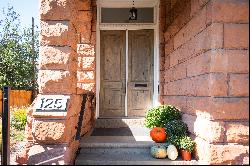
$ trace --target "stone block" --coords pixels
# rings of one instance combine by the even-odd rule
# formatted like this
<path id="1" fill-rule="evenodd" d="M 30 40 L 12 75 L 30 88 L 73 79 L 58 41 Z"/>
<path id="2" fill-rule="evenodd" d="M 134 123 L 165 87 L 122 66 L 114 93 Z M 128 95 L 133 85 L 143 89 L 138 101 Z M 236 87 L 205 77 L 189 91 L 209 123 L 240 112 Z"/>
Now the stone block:
<path id="1" fill-rule="evenodd" d="M 91 34 L 91 45 L 95 45 L 94 46 L 96 45 L 96 34 L 97 33 L 93 32 Z M 92 25 L 92 30 L 95 29 Z"/>
<path id="2" fill-rule="evenodd" d="M 50 45 L 63 46 L 70 45 L 69 35 L 70 31 L 69 22 L 67 21 L 41 21 L 41 33 L 40 38 L 41 44 L 42 46 L 46 45 Z"/>
<path id="3" fill-rule="evenodd" d="M 41 0 L 39 1 L 40 11 L 39 9 L 41 20 L 66 20 L 75 19 L 77 15 L 77 12 L 76 1 L 68 0 Z"/>
<path id="4" fill-rule="evenodd" d="M 225 125 L 224 122 L 211 121 L 207 119 L 202 118 L 197 116 L 193 116 L 188 114 L 183 114 L 182 117 L 182 119 L 188 126 L 189 131 L 196 135 L 196 136 L 201 138 L 205 140 L 210 143 L 214 143 L 223 142 L 225 129 Z"/>
<path id="5" fill-rule="evenodd" d="M 80 34 L 80 42 L 78 43 L 90 43 L 91 41 L 91 22 L 86 22 L 78 21 L 76 24 L 77 33 Z"/>
<path id="6" fill-rule="evenodd" d="M 248 23 L 249 21 L 249 2 L 246 0 L 213 0 L 209 2 L 208 7 L 210 13 L 209 16 L 211 18 L 207 18 L 213 22 L 217 22 L 234 23 Z"/>
<path id="7" fill-rule="evenodd" d="M 209 142 L 223 142 L 224 136 L 225 127 L 224 126 L 224 122 L 220 122 L 212 121 L 201 118 L 197 118 L 194 125 L 194 133 L 198 136 Z"/>
<path id="8" fill-rule="evenodd" d="M 178 80 L 183 79 L 187 77 L 186 73 L 188 72 L 186 72 L 187 68 L 187 63 L 182 63 L 178 65 L 177 65 L 173 68 L 171 69 L 173 73 L 173 80 Z"/>
<path id="9" fill-rule="evenodd" d="M 65 137 L 65 143 L 66 141 L 68 142 L 72 142 L 74 139 L 76 135 L 77 129 L 78 128 L 79 114 L 78 116 L 74 116 L 68 117 L 67 118 L 65 122 L 65 126 L 66 126 L 64 133 Z M 81 108 L 81 105 L 78 105 L 79 108 L 75 111 L 78 112 L 79 112 Z M 73 111 L 72 109 L 71 111 Z"/>
<path id="10" fill-rule="evenodd" d="M 90 44 L 78 44 L 77 47 L 77 53 L 82 56 L 90 57 L 94 57 L 95 55 L 95 46 Z"/>
<path id="11" fill-rule="evenodd" d="M 210 118 L 210 114 L 209 113 L 210 109 L 209 106 L 210 108 L 209 102 L 211 99 L 211 97 L 196 97 L 188 96 L 187 99 L 187 109 L 186 111 L 184 110 L 185 113 L 195 115 L 201 117 L 205 119 L 207 118 L 208 119 Z"/>
<path id="12" fill-rule="evenodd" d="M 200 75 L 195 77 L 185 78 L 186 70 L 177 70 L 176 67 L 180 65 L 176 65 L 172 70 L 172 68 L 165 72 L 165 74 L 168 73 L 170 74 L 165 75 L 165 81 L 169 83 L 166 83 L 164 88 L 165 90 L 165 95 L 179 95 L 198 96 L 227 96 L 228 85 L 227 84 L 227 75 L 225 74 L 215 74 L 215 73 Z M 177 77 L 180 76 L 179 78 Z"/>
<path id="13" fill-rule="evenodd" d="M 165 70 L 169 68 L 170 66 L 170 57 L 171 56 L 167 55 L 165 57 Z"/>
<path id="14" fill-rule="evenodd" d="M 35 119 L 32 125 L 33 126 L 32 131 L 34 139 L 38 142 L 51 143 L 61 143 L 66 141 L 65 131 L 66 127 L 65 124 L 65 120 L 46 119 Z"/>
<path id="15" fill-rule="evenodd" d="M 246 157 L 249 157 L 249 146 L 245 145 L 233 144 L 228 143 L 230 144 L 224 145 L 210 145 L 209 153 L 210 159 L 210 163 L 211 165 L 215 164 L 230 165 L 242 165 Z"/>
<path id="16" fill-rule="evenodd" d="M 95 81 L 95 72 L 93 71 L 77 71 L 77 82 L 80 83 L 94 83 Z"/>
<path id="17" fill-rule="evenodd" d="M 40 50 L 40 58 L 41 56 L 40 63 L 40 69 L 45 70 L 49 70 L 47 69 L 54 70 L 59 70 L 76 71 L 76 55 L 73 50 L 69 47 L 68 46 L 64 47 L 50 46 L 41 46 L 39 52 Z"/>
<path id="18" fill-rule="evenodd" d="M 91 0 L 78 0 L 76 1 L 77 5 L 77 9 L 80 10 L 91 10 Z"/>
<path id="19" fill-rule="evenodd" d="M 165 55 L 167 55 L 171 54 L 174 50 L 174 40 L 172 39 L 168 41 L 165 45 Z"/>
<path id="20" fill-rule="evenodd" d="M 39 70 L 38 78 L 39 88 L 39 93 L 46 94 L 44 93 L 63 94 L 71 94 L 76 93 L 76 76 L 72 73 L 68 71 L 54 70 Z"/>
<path id="21" fill-rule="evenodd" d="M 196 146 L 196 156 L 199 160 L 200 163 L 208 165 L 242 165 L 244 162 L 246 165 L 246 161 L 249 157 L 249 146 L 247 145 L 242 145 L 230 143 L 226 144 L 211 144 L 208 142 L 198 137 L 195 138 Z"/>
<path id="22" fill-rule="evenodd" d="M 174 68 L 170 68 L 170 69 L 165 70 L 164 75 L 164 80 L 167 84 L 168 83 L 173 80 L 173 72 L 172 72 Z"/>
<path id="23" fill-rule="evenodd" d="M 163 96 L 163 100 L 164 104 L 168 105 L 172 105 L 178 108 L 182 111 L 185 111 L 187 106 L 186 105 L 186 96 Z"/>
<path id="24" fill-rule="evenodd" d="M 70 96 L 70 99 L 68 104 L 67 119 L 71 117 L 78 117 L 79 113 L 81 109 L 82 100 L 82 96 L 80 95 L 76 95 L 74 94 Z"/>
<path id="25" fill-rule="evenodd" d="M 80 10 L 82 11 L 78 11 L 77 16 L 78 14 L 78 21 L 85 22 L 89 22 L 90 23 L 92 19 L 92 14 L 93 16 L 92 11 Z"/>
<path id="26" fill-rule="evenodd" d="M 249 123 L 246 123 L 242 122 L 244 123 L 238 122 L 232 123 L 228 122 L 230 123 L 226 123 L 226 140 L 227 142 L 236 143 L 242 143 L 246 144 L 249 143 Z"/>
<path id="27" fill-rule="evenodd" d="M 224 27 L 224 47 L 227 48 L 233 49 L 238 48 L 246 49 L 249 48 L 249 24 L 225 24 Z"/>
<path id="28" fill-rule="evenodd" d="M 245 120 L 249 119 L 249 110 L 248 112 L 249 106 L 249 100 L 246 98 L 230 98 L 224 97 L 226 98 L 220 97 L 187 97 L 187 112 L 205 119 L 214 120 Z"/>
<path id="29" fill-rule="evenodd" d="M 95 83 L 77 83 L 77 94 L 81 94 L 89 92 L 95 92 L 96 91 L 96 87 Z"/>
<path id="30" fill-rule="evenodd" d="M 160 63 L 159 61 L 160 65 L 160 71 L 164 71 L 165 69 L 165 57 L 164 56 L 160 56 L 159 59 Z M 161 52 L 163 52 L 162 50 Z"/>
<path id="31" fill-rule="evenodd" d="M 213 119 L 230 120 L 248 120 L 249 118 L 249 99 L 247 98 L 212 98 L 210 105 L 210 114 Z"/>
<path id="32" fill-rule="evenodd" d="M 175 36 L 174 39 L 174 49 L 178 48 L 179 47 L 183 44 L 185 43 L 197 34 L 201 32 L 202 30 L 206 28 L 206 8 L 203 8 L 200 12 L 187 23 Z"/>
<path id="33" fill-rule="evenodd" d="M 203 53 L 198 56 L 192 58 L 188 61 L 187 68 L 187 75 L 188 77 L 197 76 L 202 74 L 209 73 L 210 69 L 210 63 L 211 59 L 207 52 L 205 53 Z"/>
<path id="34" fill-rule="evenodd" d="M 179 63 L 186 61 L 191 58 L 207 51 L 213 48 L 217 48 L 215 49 L 222 48 L 223 46 L 223 24 L 213 24 L 209 26 L 204 30 L 189 41 L 183 45 L 181 46 L 170 54 L 170 65 L 171 67 L 174 66 Z"/>
<path id="35" fill-rule="evenodd" d="M 191 9 L 190 16 L 192 17 L 198 13 L 199 11 L 209 0 L 191 0 Z"/>
<path id="36" fill-rule="evenodd" d="M 229 94 L 230 96 L 234 96 L 249 97 L 249 74 L 230 74 L 229 77 L 230 77 L 229 84 Z"/>
<path id="37" fill-rule="evenodd" d="M 166 22 L 167 28 L 166 34 L 165 32 L 164 36 L 166 42 L 170 40 L 170 38 L 173 38 L 177 32 L 181 30 L 190 20 L 190 16 L 191 6 L 187 5 L 186 6 L 185 8 L 184 4 L 185 2 L 181 5 L 184 6 L 184 9 L 178 13 L 175 13 L 178 11 L 170 12 L 166 15 L 168 15 Z M 177 14 L 177 15 L 173 21 L 170 17 L 170 15 L 175 15 L 173 14 Z"/>
<path id="38" fill-rule="evenodd" d="M 249 71 L 249 54 L 247 50 L 224 50 L 220 49 L 220 50 L 213 51 L 209 51 L 208 53 L 211 58 L 210 71 L 212 72 L 237 73 L 248 73 Z"/>
<path id="39" fill-rule="evenodd" d="M 184 79 L 171 82 L 168 83 L 164 85 L 164 95 L 168 95 L 169 96 L 174 95 L 172 96 L 181 95 L 187 95 L 189 92 L 188 86 L 192 85 L 191 84 L 191 80 L 189 77 L 188 79 Z"/>
<path id="40" fill-rule="evenodd" d="M 227 96 L 228 90 L 228 81 L 227 74 L 221 73 L 210 73 L 209 78 L 209 96 L 220 96 L 224 97 L 222 96 Z M 200 85 L 202 85 L 201 83 Z"/>
<path id="41" fill-rule="evenodd" d="M 96 60 L 95 62 L 95 57 L 85 57 L 79 56 L 78 59 L 78 66 L 77 70 L 79 71 L 88 70 L 95 70 Z"/>

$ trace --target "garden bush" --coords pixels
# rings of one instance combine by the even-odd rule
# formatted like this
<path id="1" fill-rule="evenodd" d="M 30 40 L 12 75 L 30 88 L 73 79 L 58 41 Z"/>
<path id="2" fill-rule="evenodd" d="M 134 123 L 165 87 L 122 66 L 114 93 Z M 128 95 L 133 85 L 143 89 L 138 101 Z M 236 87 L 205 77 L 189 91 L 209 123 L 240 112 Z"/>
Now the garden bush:
<path id="1" fill-rule="evenodd" d="M 175 145 L 178 149 L 183 149 L 188 151 L 191 152 L 194 150 L 195 143 L 188 135 L 176 136 L 174 135 L 170 137 L 169 140 L 171 143 L 171 144 Z"/>
<path id="2" fill-rule="evenodd" d="M 195 144 L 195 142 L 190 138 L 192 137 L 186 136 L 181 136 L 179 139 L 179 149 L 181 149 L 191 152 L 193 152 Z"/>
<path id="3" fill-rule="evenodd" d="M 180 120 L 181 118 L 181 113 L 179 109 L 171 105 L 160 105 L 162 106 L 155 107 L 149 110 L 148 111 L 145 117 L 145 125 L 147 128 L 151 128 L 151 129 L 155 127 L 165 127 L 167 123 L 173 120 Z"/>
<path id="4" fill-rule="evenodd" d="M 168 137 L 177 136 L 177 137 L 184 136 L 188 134 L 188 129 L 187 124 L 180 120 L 173 120 L 169 122 L 168 122 L 165 127 L 166 129 L 166 133 Z"/>
<path id="5" fill-rule="evenodd" d="M 25 128 L 26 123 L 27 119 L 27 108 L 15 108 L 17 109 L 13 109 L 11 112 L 11 123 L 10 121 L 11 127 L 13 127 L 18 130 L 24 130 Z"/>

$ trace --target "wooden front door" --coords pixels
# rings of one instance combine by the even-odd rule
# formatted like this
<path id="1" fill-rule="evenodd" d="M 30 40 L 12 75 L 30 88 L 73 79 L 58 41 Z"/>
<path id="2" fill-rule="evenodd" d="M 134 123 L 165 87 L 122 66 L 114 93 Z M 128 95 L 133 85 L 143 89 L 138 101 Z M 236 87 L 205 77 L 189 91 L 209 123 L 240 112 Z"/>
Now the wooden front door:
<path id="1" fill-rule="evenodd" d="M 129 42 L 128 47 L 129 48 L 128 61 L 128 116 L 144 116 L 148 108 L 152 106 L 153 86 L 153 59 L 154 51 L 153 47 L 154 43 L 154 30 L 139 30 L 137 31 L 129 31 L 128 38 Z"/>
<path id="2" fill-rule="evenodd" d="M 100 117 L 123 117 L 127 115 L 129 117 L 137 117 L 144 116 L 148 108 L 152 105 L 153 87 L 153 76 L 154 34 L 154 30 L 138 30 L 134 31 L 128 31 L 127 40 L 126 37 L 126 31 L 101 31 L 101 49 L 100 60 L 101 68 L 100 99 Z M 126 47 L 128 51 L 126 56 Z M 126 39 L 128 44 L 126 46 Z M 127 58 L 127 64 L 125 63 Z"/>
<path id="3" fill-rule="evenodd" d="M 101 50 L 100 54 L 101 70 L 100 75 L 101 73 L 100 96 L 100 117 L 114 117 L 125 116 L 125 99 L 126 91 L 125 93 L 126 87 L 125 85 L 126 83 L 126 31 L 101 31 Z"/>

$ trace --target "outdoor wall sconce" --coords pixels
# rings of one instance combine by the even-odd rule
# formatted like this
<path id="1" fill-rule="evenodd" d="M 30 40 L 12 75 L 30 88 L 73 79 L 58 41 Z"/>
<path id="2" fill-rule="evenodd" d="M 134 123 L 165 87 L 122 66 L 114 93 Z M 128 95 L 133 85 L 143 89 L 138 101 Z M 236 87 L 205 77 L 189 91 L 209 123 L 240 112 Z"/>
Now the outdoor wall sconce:
<path id="1" fill-rule="evenodd" d="M 133 7 L 130 9 L 129 14 L 129 20 L 137 20 L 137 10 L 134 6 L 134 0 L 133 3 Z"/>

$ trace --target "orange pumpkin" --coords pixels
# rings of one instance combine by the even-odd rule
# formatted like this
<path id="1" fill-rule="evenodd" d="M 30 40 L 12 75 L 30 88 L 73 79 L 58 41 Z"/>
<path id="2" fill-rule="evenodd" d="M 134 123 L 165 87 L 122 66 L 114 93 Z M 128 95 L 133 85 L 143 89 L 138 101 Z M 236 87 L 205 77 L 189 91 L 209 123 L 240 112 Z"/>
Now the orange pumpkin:
<path id="1" fill-rule="evenodd" d="M 165 142 L 165 141 L 167 138 L 167 136 L 165 132 L 165 129 L 161 127 L 155 127 L 150 131 L 150 135 L 153 141 L 157 142 L 155 143 L 160 143 Z"/>

